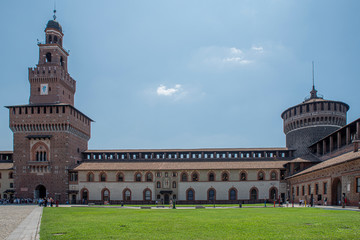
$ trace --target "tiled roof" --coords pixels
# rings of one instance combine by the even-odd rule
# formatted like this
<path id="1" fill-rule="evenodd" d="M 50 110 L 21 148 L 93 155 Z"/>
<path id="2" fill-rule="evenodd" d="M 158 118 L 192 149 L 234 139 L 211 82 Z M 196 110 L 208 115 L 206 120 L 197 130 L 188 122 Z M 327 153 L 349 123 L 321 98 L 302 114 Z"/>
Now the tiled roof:
<path id="1" fill-rule="evenodd" d="M 106 150 L 87 150 L 83 152 L 86 153 L 107 153 L 128 152 L 147 152 L 145 153 L 152 152 L 200 152 L 204 151 L 225 152 L 233 152 L 238 151 L 236 152 L 247 151 L 287 151 L 292 149 L 284 148 L 200 148 L 198 149 L 128 149 L 122 150 L 118 149 Z"/>
<path id="2" fill-rule="evenodd" d="M 13 168 L 13 163 L 5 162 L 0 162 L 0 170 L 9 170 Z"/>
<path id="3" fill-rule="evenodd" d="M 293 163 L 297 162 L 301 163 L 302 162 L 321 162 L 321 160 L 315 156 L 311 154 L 307 154 L 307 155 L 302 156 L 294 159 L 289 162 L 289 163 Z"/>
<path id="4" fill-rule="evenodd" d="M 231 169 L 276 169 L 283 168 L 283 165 L 288 161 L 257 161 L 245 162 L 243 161 L 235 162 L 230 162 L 86 162 L 82 163 L 73 170 L 77 171 L 106 170 L 208 170 Z"/>
<path id="5" fill-rule="evenodd" d="M 354 152 L 352 151 L 339 156 L 322 162 L 316 165 L 302 171 L 294 175 L 289 177 L 290 178 L 291 178 L 302 175 L 319 170 L 333 166 L 339 164 L 358 159 L 360 159 L 360 152 Z"/>

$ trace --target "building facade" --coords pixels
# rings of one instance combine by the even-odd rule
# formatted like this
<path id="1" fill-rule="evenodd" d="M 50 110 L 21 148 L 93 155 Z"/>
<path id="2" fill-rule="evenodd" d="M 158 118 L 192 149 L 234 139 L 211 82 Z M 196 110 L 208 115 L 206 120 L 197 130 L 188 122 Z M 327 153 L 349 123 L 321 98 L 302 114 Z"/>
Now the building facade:
<path id="1" fill-rule="evenodd" d="M 326 100 L 318 96 L 314 87 L 305 101 L 284 111 L 281 116 L 284 122 L 284 132 L 286 136 L 286 148 L 235 148 L 193 149 L 113 150 L 89 150 L 87 146 L 91 135 L 91 119 L 75 108 L 74 97 L 76 90 L 76 82 L 69 74 L 67 68 L 68 53 L 63 47 L 64 36 L 61 25 L 54 19 L 46 23 L 44 43 L 39 43 L 39 61 L 35 68 L 29 68 L 30 95 L 29 104 L 9 106 L 10 128 L 13 132 L 14 148 L 12 152 L 4 152 L 0 154 L 1 192 L 4 198 L 41 198 L 50 196 L 64 203 L 152 203 L 156 202 L 168 203 L 171 199 L 181 203 L 227 203 L 272 201 L 289 198 L 298 201 L 304 198 L 315 199 L 319 202 L 328 197 L 330 204 L 337 204 L 345 192 L 349 204 L 354 204 L 358 201 L 360 189 L 360 157 L 357 151 L 359 135 L 359 119 L 351 124 L 346 125 L 346 116 L 349 106 L 343 102 Z M 9 176 L 13 177 L 5 181 L 3 176 Z"/>

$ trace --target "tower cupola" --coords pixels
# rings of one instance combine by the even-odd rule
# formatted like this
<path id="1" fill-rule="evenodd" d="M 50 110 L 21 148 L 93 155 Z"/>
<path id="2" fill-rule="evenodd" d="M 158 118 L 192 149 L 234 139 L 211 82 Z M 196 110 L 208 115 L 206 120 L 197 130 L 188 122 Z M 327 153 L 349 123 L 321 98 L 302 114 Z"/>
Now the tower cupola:
<path id="1" fill-rule="evenodd" d="M 349 105 L 345 103 L 338 101 L 327 100 L 317 94 L 317 92 L 313 82 L 313 86 L 309 96 L 301 103 L 285 110 L 282 114 L 284 132 L 286 136 L 286 147 L 296 150 L 293 156 L 299 156 L 308 153 L 309 151 L 308 147 L 315 142 L 335 131 L 345 125 L 346 125 L 347 112 L 349 109 Z"/>
<path id="2" fill-rule="evenodd" d="M 39 48 L 39 60 L 37 66 L 29 69 L 29 81 L 31 85 L 30 94 L 30 104 L 45 104 L 66 103 L 74 105 L 74 96 L 76 89 L 76 81 L 72 78 L 68 72 L 67 65 L 69 53 L 63 47 L 63 34 L 61 25 L 56 19 L 56 10 L 54 10 L 53 20 L 48 20 L 45 30 L 45 41 L 38 44 Z"/>

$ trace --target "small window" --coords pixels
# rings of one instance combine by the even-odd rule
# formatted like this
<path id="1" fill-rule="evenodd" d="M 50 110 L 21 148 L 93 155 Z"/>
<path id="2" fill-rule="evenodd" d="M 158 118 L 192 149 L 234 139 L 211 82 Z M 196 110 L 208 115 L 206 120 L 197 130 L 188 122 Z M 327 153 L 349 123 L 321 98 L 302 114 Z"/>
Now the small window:
<path id="1" fill-rule="evenodd" d="M 257 200 L 257 194 L 258 196 L 257 191 L 254 187 L 250 192 L 250 200 Z"/>
<path id="2" fill-rule="evenodd" d="M 211 201 L 215 200 L 215 190 L 214 189 L 210 189 L 208 192 L 208 200 Z"/>
<path id="3" fill-rule="evenodd" d="M 236 194 L 236 190 L 235 189 L 231 189 L 229 195 L 230 195 L 229 198 L 231 200 L 238 200 L 235 198 L 237 198 Z"/>
<path id="4" fill-rule="evenodd" d="M 229 181 L 229 176 L 227 172 L 223 172 L 225 173 L 222 173 L 222 181 Z"/>
<path id="5" fill-rule="evenodd" d="M 135 176 L 135 181 L 137 182 L 141 182 L 141 174 L 139 173 L 138 172 Z"/>
<path id="6" fill-rule="evenodd" d="M 10 188 L 13 188 L 13 183 L 10 183 Z"/>
<path id="7" fill-rule="evenodd" d="M 156 175 L 156 177 L 161 177 L 161 172 L 157 172 Z"/>
<path id="8" fill-rule="evenodd" d="M 148 182 L 152 182 L 153 181 L 152 178 L 152 174 L 151 173 L 147 173 L 146 176 L 146 181 Z"/>
<path id="9" fill-rule="evenodd" d="M 173 181 L 172 184 L 172 188 L 176 188 L 177 186 L 176 181 Z"/>
<path id="10" fill-rule="evenodd" d="M 44 57 L 46 57 L 45 61 L 47 62 L 51 62 L 52 58 L 51 53 L 49 52 L 45 54 L 47 55 Z"/>
<path id="11" fill-rule="evenodd" d="M 360 177 L 356 178 L 356 192 L 359 193 L 360 193 Z"/>
<path id="12" fill-rule="evenodd" d="M 275 171 L 271 172 L 271 180 L 277 180 L 277 175 Z"/>
<path id="13" fill-rule="evenodd" d="M 260 171 L 258 174 L 258 180 L 262 181 L 262 179 L 263 181 L 265 177 L 264 176 L 264 172 Z"/>
<path id="14" fill-rule="evenodd" d="M 246 181 L 247 180 L 247 176 L 245 172 L 241 172 L 240 175 L 240 180 L 242 181 Z"/>
<path id="15" fill-rule="evenodd" d="M 327 194 L 327 182 L 324 182 L 323 185 L 323 194 Z"/>
<path id="16" fill-rule="evenodd" d="M 9 172 L 9 179 L 13 179 L 13 172 L 11 172 L 13 171 Z"/>
<path id="17" fill-rule="evenodd" d="M 175 177 L 177 176 L 177 172 L 172 172 L 172 176 Z"/>
<path id="18" fill-rule="evenodd" d="M 102 182 L 106 182 L 106 174 L 105 173 L 101 173 L 100 176 L 100 181 Z"/>
<path id="19" fill-rule="evenodd" d="M 54 36 L 54 43 L 57 43 L 57 39 L 58 40 L 57 36 Z"/>
<path id="20" fill-rule="evenodd" d="M 194 191 L 191 189 L 187 191 L 187 200 L 191 201 L 194 200 Z"/>
<path id="21" fill-rule="evenodd" d="M 94 174 L 93 173 L 89 173 L 88 176 L 87 180 L 89 181 L 87 182 L 93 182 L 94 180 Z"/>
<path id="22" fill-rule="evenodd" d="M 151 200 L 151 191 L 150 190 L 146 190 L 144 193 L 144 200 L 149 201 Z"/>
<path id="23" fill-rule="evenodd" d="M 181 181 L 183 182 L 187 182 L 188 181 L 187 174 L 186 173 L 182 173 L 181 176 Z"/>
<path id="24" fill-rule="evenodd" d="M 161 182 L 159 180 L 156 184 L 157 188 L 161 188 Z"/>
<path id="25" fill-rule="evenodd" d="M 207 180 L 211 181 L 215 181 L 215 175 L 212 171 L 210 174 L 209 172 L 209 179 Z"/>
<path id="26" fill-rule="evenodd" d="M 117 176 L 117 181 L 119 182 L 123 182 L 124 180 L 124 175 L 121 173 L 120 172 Z"/>
<path id="27" fill-rule="evenodd" d="M 193 182 L 198 181 L 199 181 L 199 177 L 197 173 L 193 173 L 192 176 L 192 180 Z"/>
<path id="28" fill-rule="evenodd" d="M 131 199 L 131 194 L 130 190 L 126 190 L 124 193 L 124 200 L 126 201 L 130 201 Z"/>

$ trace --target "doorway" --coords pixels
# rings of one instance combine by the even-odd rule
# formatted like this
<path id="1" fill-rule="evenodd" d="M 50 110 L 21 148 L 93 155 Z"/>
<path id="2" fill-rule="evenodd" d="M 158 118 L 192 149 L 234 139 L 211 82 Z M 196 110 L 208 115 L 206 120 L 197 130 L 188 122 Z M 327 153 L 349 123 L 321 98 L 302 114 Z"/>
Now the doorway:
<path id="1" fill-rule="evenodd" d="M 35 198 L 45 198 L 46 196 L 46 190 L 45 186 L 41 185 L 38 185 L 35 190 Z"/>
<path id="2" fill-rule="evenodd" d="M 335 178 L 333 181 L 332 188 L 332 205 L 341 205 L 341 199 L 342 187 L 341 182 L 339 178 Z"/>
<path id="3" fill-rule="evenodd" d="M 165 194 L 164 197 L 164 204 L 169 204 L 169 194 Z"/>

